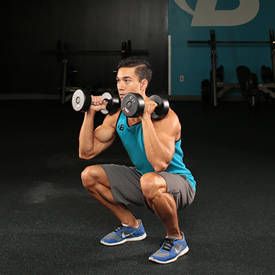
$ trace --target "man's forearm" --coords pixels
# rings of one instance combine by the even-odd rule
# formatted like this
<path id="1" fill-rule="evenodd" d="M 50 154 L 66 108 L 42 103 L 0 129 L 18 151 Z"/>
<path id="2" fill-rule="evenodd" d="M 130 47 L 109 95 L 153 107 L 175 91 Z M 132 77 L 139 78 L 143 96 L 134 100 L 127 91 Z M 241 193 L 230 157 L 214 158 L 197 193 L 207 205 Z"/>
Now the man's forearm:
<path id="1" fill-rule="evenodd" d="M 94 142 L 94 123 L 95 111 L 88 111 L 87 113 L 86 111 L 84 118 L 81 128 L 79 136 L 79 155 L 85 155 L 86 152 L 88 152 L 92 151 Z"/>

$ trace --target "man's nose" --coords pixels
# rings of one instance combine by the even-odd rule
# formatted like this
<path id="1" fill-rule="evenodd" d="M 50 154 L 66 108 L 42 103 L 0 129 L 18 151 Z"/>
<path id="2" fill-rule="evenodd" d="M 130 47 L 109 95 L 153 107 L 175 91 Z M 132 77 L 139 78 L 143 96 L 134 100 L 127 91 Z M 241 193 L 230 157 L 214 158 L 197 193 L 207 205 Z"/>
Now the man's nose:
<path id="1" fill-rule="evenodd" d="M 124 90 L 125 89 L 125 85 L 121 82 L 118 82 L 117 85 L 118 90 Z"/>

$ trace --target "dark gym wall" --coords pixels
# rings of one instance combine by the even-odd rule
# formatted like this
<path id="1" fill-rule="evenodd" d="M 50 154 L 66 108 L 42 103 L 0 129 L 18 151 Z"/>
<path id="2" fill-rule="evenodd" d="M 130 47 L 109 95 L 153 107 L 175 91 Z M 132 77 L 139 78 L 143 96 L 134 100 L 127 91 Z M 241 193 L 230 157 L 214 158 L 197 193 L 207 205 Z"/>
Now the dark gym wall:
<path id="1" fill-rule="evenodd" d="M 71 50 L 120 50 L 122 40 L 131 40 L 133 49 L 145 49 L 149 51 L 149 59 L 153 65 L 154 75 L 151 87 L 155 92 L 167 91 L 167 0 L 138 0 L 134 1 L 120 0 L 103 0 L 99 1 L 81 0 L 76 2 L 71 0 L 55 1 L 51 0 L 43 1 L 8 1 L 5 15 L 4 46 L 5 50 L 1 60 L 5 82 L 1 90 L 0 96 L 4 94 L 52 94 L 57 93 L 57 89 L 61 82 L 61 65 L 54 55 L 45 54 L 43 51 L 55 49 L 58 40 L 67 43 Z M 120 56 L 74 56 L 70 61 L 69 65 L 78 70 L 77 82 L 84 86 L 93 87 L 111 87 L 115 84 L 113 72 Z"/>

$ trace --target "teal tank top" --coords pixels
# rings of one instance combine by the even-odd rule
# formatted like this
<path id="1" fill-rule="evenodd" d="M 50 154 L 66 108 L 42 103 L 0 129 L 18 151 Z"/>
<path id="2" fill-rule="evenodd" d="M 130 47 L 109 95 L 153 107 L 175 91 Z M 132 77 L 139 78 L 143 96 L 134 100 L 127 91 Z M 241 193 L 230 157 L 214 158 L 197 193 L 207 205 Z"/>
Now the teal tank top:
<path id="1" fill-rule="evenodd" d="M 121 112 L 117 121 L 116 130 L 120 138 L 122 143 L 126 150 L 128 154 L 130 159 L 138 171 L 142 174 L 154 171 L 153 167 L 147 159 L 145 151 L 143 139 L 142 126 L 141 122 L 134 125 L 130 126 L 128 124 L 127 118 L 123 112 Z M 183 159 L 184 155 L 181 146 L 181 140 L 177 140 L 175 144 L 175 152 L 172 159 L 170 163 L 165 171 L 174 174 L 179 174 L 185 176 L 187 180 L 193 189 L 196 190 L 196 182 L 190 170 L 186 168 L 185 164 L 183 163 Z"/>

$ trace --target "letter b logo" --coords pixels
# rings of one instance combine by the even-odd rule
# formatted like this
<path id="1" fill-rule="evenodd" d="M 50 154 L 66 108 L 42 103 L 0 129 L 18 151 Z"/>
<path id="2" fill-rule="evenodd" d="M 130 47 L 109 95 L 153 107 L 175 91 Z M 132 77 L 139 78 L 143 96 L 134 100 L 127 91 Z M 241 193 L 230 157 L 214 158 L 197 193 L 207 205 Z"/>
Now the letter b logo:
<path id="1" fill-rule="evenodd" d="M 247 23 L 256 17 L 258 13 L 260 5 L 258 0 L 239 0 L 240 3 L 237 9 L 231 10 L 216 10 L 216 5 L 218 0 L 198 0 L 195 9 L 196 10 L 192 10 L 187 3 L 186 0 L 175 0 L 175 3 L 182 9 L 193 16 L 191 26 L 234 26 L 241 25 Z"/>

